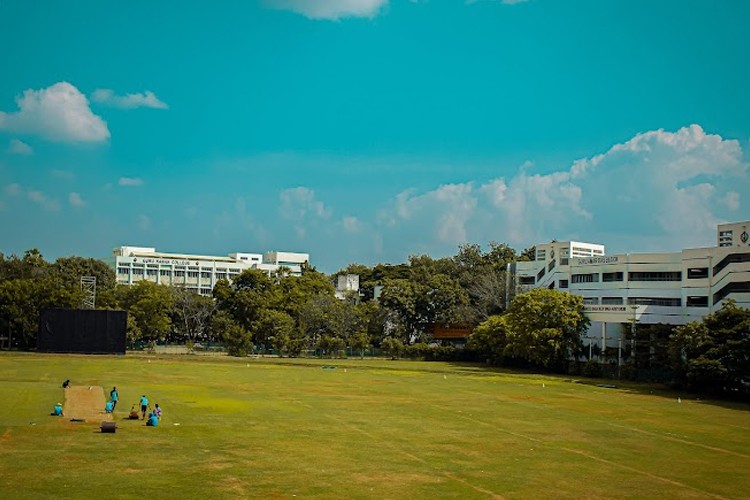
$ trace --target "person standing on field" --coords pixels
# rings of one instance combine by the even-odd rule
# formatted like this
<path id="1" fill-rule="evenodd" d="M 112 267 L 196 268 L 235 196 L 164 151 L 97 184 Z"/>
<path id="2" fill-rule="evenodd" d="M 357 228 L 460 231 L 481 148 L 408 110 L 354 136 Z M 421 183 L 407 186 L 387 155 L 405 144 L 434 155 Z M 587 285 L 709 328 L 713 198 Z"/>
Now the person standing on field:
<path id="1" fill-rule="evenodd" d="M 145 420 L 149 402 L 146 396 L 147 395 L 142 395 L 140 401 L 142 416 L 142 420 Z"/>
<path id="2" fill-rule="evenodd" d="M 110 393 L 111 402 L 113 403 L 113 410 L 115 409 L 119 398 L 119 395 L 117 390 L 114 386 Z"/>

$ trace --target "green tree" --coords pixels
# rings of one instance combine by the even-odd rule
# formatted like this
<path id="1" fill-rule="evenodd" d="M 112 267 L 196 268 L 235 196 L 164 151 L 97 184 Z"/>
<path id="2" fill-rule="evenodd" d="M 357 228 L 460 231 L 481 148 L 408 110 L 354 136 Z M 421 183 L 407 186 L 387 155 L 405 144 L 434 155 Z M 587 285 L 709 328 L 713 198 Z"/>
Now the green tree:
<path id="1" fill-rule="evenodd" d="M 356 333 L 349 337 L 349 345 L 352 350 L 359 352 L 361 359 L 364 359 L 364 354 L 366 350 L 370 347 L 370 338 L 365 331 L 360 332 Z"/>
<path id="2" fill-rule="evenodd" d="M 549 289 L 535 289 L 515 297 L 505 316 L 507 327 L 507 339 L 506 354 L 533 364 L 556 370 L 565 370 L 570 358 L 577 359 L 582 349 L 581 336 L 587 330 L 589 322 L 583 312 L 583 301 L 580 296 Z"/>
<path id="3" fill-rule="evenodd" d="M 294 333 L 295 327 L 295 320 L 285 312 L 279 310 L 265 309 L 261 315 L 254 339 L 256 343 L 261 346 L 261 353 L 265 354 L 270 344 L 273 345 L 275 339 L 291 339 Z"/>
<path id="4" fill-rule="evenodd" d="M 692 322 L 677 328 L 670 338 L 669 350 L 676 381 L 689 389 L 712 392 L 749 392 L 748 387 L 750 380 L 750 309 L 738 307 L 734 301 L 729 300 L 725 302 L 720 310 L 706 317 L 700 322 Z"/>
<path id="5" fill-rule="evenodd" d="M 10 335 L 15 345 L 23 349 L 36 348 L 36 343 L 40 314 L 43 309 L 52 308 L 72 308 L 77 306 L 81 298 L 80 290 L 72 290 L 64 286 L 56 276 L 41 275 L 35 278 L 28 278 L 8 279 L 0 281 L 0 330 Z"/>
<path id="6" fill-rule="evenodd" d="M 141 338 L 133 340 L 142 340 L 150 342 L 162 341 L 171 333 L 173 324 L 171 317 L 174 309 L 175 297 L 172 289 L 168 286 L 157 284 L 147 280 L 141 280 L 130 286 L 121 285 L 117 287 L 116 292 L 119 304 L 127 310 L 129 314 L 133 316 L 137 326 L 136 332 L 141 333 Z"/>
<path id="7" fill-rule="evenodd" d="M 405 345 L 400 339 L 392 337 L 387 337 L 382 341 L 381 345 L 381 349 L 388 355 L 393 359 L 399 358 L 405 349 Z"/>
<path id="8" fill-rule="evenodd" d="M 216 308 L 216 302 L 210 297 L 203 296 L 195 292 L 182 287 L 172 287 L 174 298 L 173 320 L 174 330 L 179 339 L 187 343 L 192 344 L 207 337 L 210 330 L 210 324 L 211 318 Z"/>
<path id="9" fill-rule="evenodd" d="M 212 318 L 211 327 L 215 336 L 221 339 L 225 346 L 229 355 L 240 357 L 246 356 L 253 351 L 252 335 L 228 313 L 225 311 L 218 311 Z"/>
<path id="10" fill-rule="evenodd" d="M 506 357 L 506 349 L 508 345 L 508 329 L 505 316 L 496 315 L 489 318 L 473 329 L 472 333 L 467 341 L 466 350 L 476 353 L 477 358 L 487 361 L 487 363 L 501 365 Z"/>
<path id="11" fill-rule="evenodd" d="M 72 256 L 59 258 L 51 265 L 50 272 L 56 275 L 66 287 L 73 289 L 80 289 L 80 280 L 82 276 L 94 276 L 96 279 L 96 302 L 97 308 L 113 308 L 116 306 L 114 292 L 116 281 L 114 270 L 103 261 L 96 259 Z"/>

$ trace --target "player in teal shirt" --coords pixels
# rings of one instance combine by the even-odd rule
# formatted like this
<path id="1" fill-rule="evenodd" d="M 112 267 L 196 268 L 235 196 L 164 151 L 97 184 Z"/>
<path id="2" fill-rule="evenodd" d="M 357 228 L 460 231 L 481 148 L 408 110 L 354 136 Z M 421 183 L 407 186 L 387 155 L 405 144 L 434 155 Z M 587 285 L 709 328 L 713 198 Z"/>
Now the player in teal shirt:
<path id="1" fill-rule="evenodd" d="M 145 420 L 146 416 L 146 412 L 148 408 L 148 404 L 149 402 L 146 396 L 144 395 L 143 395 L 140 400 L 141 409 L 142 415 L 142 419 Z"/>
<path id="2" fill-rule="evenodd" d="M 146 424 L 148 426 L 157 427 L 159 423 L 159 419 L 158 418 L 154 413 L 149 413 L 149 418 Z"/>
<path id="3" fill-rule="evenodd" d="M 54 408 L 52 415 L 57 416 L 63 416 L 63 408 L 62 404 L 58 403 L 57 403 Z"/>

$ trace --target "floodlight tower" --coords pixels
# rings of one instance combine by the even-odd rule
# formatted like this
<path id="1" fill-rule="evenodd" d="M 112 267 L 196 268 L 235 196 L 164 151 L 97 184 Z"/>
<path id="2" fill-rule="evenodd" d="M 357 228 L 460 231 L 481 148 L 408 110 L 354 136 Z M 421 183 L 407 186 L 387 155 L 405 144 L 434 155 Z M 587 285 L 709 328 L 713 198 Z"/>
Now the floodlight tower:
<path id="1" fill-rule="evenodd" d="M 84 296 L 81 303 L 81 307 L 85 309 L 95 309 L 96 291 L 96 276 L 81 276 L 80 283 L 81 289 L 84 294 Z"/>

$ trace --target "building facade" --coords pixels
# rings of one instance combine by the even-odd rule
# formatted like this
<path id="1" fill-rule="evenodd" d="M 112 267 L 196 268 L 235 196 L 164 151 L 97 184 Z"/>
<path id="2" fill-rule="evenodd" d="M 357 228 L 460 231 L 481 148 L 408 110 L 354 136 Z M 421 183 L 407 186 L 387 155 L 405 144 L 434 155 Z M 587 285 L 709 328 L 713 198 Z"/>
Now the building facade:
<path id="1" fill-rule="evenodd" d="M 157 283 L 172 286 L 179 286 L 203 295 L 211 295 L 214 286 L 221 279 L 231 280 L 247 269 L 257 269 L 269 273 L 273 272 L 283 267 L 287 268 L 292 275 L 300 275 L 304 264 L 309 262 L 309 253 L 269 252 L 264 255 L 255 253 L 233 253 L 226 256 L 215 256 L 159 252 L 153 247 L 122 246 L 114 249 L 115 268 L 117 283 L 129 285 L 141 280 L 147 280 Z"/>
<path id="2" fill-rule="evenodd" d="M 514 277 L 518 292 L 542 287 L 570 292 L 583 298 L 585 312 L 591 321 L 588 340 L 600 346 L 617 347 L 627 330 L 639 324 L 659 324 L 682 325 L 692 321 L 698 321 L 707 315 L 718 310 L 726 299 L 734 299 L 739 306 L 750 307 L 750 221 L 719 225 L 717 229 L 717 246 L 708 248 L 686 249 L 679 252 L 606 255 L 604 246 L 577 242 L 554 242 L 537 245 L 535 261 L 513 263 L 509 269 Z"/>

